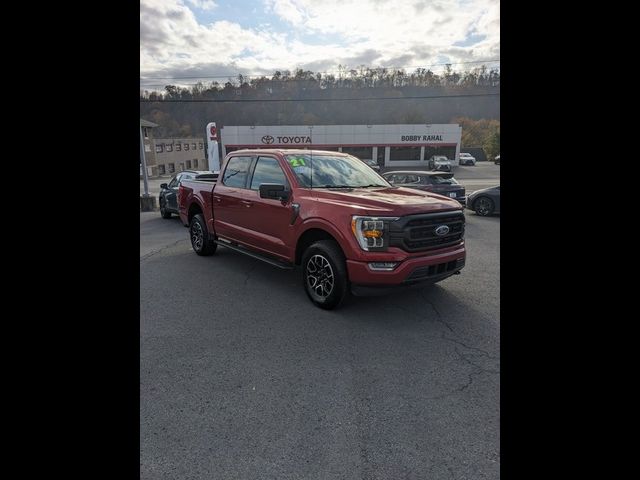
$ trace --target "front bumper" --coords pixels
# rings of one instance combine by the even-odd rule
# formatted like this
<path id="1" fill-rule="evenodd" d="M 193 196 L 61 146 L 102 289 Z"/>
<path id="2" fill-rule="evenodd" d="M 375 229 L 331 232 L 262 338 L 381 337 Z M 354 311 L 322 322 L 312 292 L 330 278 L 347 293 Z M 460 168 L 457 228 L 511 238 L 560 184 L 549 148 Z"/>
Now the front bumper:
<path id="1" fill-rule="evenodd" d="M 439 165 L 435 164 L 433 170 L 438 171 L 445 171 L 450 172 L 452 168 L 452 166 L 450 165 Z"/>
<path id="2" fill-rule="evenodd" d="M 374 271 L 369 268 L 368 262 L 364 262 L 352 260 L 346 260 L 350 283 L 356 286 L 379 287 L 389 287 L 410 285 L 421 282 L 434 282 L 439 281 L 460 271 L 465 266 L 466 252 L 464 242 L 455 248 L 449 248 L 443 253 L 429 253 L 422 256 L 409 257 L 403 261 L 392 271 Z"/>

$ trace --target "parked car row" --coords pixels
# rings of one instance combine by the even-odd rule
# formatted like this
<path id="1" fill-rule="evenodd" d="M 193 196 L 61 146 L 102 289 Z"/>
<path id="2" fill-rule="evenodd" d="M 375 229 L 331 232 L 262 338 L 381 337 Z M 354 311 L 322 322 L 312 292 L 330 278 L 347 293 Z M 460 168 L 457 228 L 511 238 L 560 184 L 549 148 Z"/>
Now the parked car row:
<path id="1" fill-rule="evenodd" d="M 405 170 L 385 172 L 381 176 L 393 186 L 409 188 L 436 193 L 458 201 L 462 206 L 474 211 L 479 215 L 484 216 L 500 213 L 500 185 L 475 191 L 467 197 L 465 188 L 454 178 L 454 174 L 449 171 L 421 171 Z M 186 170 L 174 176 L 168 184 L 164 183 L 160 185 L 161 190 L 159 196 L 160 211 L 162 218 L 168 219 L 179 212 L 177 194 L 182 181 L 192 179 L 216 178 L 217 174 L 210 171 Z M 362 161 L 378 173 L 381 169 L 375 160 L 363 160 Z M 499 163 L 499 154 L 496 158 L 496 162 Z"/>

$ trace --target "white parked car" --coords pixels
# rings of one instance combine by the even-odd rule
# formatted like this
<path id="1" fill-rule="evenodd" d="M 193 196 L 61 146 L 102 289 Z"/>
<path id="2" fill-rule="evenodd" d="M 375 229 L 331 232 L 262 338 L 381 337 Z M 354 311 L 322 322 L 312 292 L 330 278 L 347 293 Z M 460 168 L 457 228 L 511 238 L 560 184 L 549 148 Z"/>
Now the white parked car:
<path id="1" fill-rule="evenodd" d="M 459 165 L 475 165 L 476 161 L 475 157 L 474 157 L 468 153 L 460 153 L 459 156 Z"/>

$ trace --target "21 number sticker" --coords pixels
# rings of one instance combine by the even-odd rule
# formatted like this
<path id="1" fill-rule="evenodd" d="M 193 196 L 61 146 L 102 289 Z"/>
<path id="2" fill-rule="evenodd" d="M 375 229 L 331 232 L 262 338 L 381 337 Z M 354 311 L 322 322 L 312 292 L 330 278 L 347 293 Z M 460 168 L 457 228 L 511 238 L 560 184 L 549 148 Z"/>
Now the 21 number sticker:
<path id="1" fill-rule="evenodd" d="M 288 158 L 289 162 L 293 168 L 301 166 L 305 166 L 305 160 L 302 158 Z"/>

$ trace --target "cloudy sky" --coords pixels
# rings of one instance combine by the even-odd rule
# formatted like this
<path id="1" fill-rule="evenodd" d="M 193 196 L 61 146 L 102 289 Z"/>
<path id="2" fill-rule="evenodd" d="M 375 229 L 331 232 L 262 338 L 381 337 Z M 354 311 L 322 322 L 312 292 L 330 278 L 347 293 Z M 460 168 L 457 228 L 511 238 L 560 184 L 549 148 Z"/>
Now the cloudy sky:
<path id="1" fill-rule="evenodd" d="M 459 70 L 474 67 L 473 63 L 459 63 L 499 59 L 500 51 L 499 0 L 140 0 L 140 64 L 141 84 L 151 90 L 167 84 L 189 85 L 199 80 L 225 82 L 228 76 L 270 74 L 276 71 L 301 69 L 338 74 L 338 65 L 355 68 L 361 65 L 372 67 L 402 67 L 410 71 L 421 66 L 439 72 L 445 67 L 436 64 L 451 63 Z M 499 66 L 498 62 L 492 61 L 487 66 Z"/>

